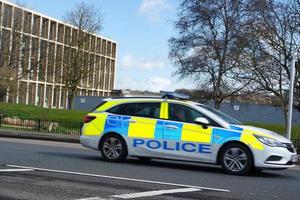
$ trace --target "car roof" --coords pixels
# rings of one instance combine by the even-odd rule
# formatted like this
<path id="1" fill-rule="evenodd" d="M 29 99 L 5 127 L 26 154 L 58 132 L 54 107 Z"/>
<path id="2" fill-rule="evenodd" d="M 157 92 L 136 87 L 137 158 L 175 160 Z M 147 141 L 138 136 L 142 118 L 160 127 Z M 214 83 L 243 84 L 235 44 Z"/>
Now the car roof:
<path id="1" fill-rule="evenodd" d="M 105 101 L 112 101 L 117 102 L 115 101 L 120 101 L 125 103 L 126 102 L 153 102 L 151 101 L 160 102 L 164 102 L 164 101 L 177 103 L 192 104 L 196 104 L 198 103 L 186 100 L 174 99 L 170 99 L 159 97 L 113 97 L 109 98 L 103 99 Z"/>

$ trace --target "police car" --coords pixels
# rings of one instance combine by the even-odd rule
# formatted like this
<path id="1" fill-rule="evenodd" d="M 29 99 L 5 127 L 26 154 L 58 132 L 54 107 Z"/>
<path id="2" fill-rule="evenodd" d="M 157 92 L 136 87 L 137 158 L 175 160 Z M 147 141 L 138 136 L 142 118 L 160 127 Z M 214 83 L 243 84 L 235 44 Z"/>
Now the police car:
<path id="1" fill-rule="evenodd" d="M 107 98 L 92 112 L 85 116 L 80 141 L 83 146 L 100 151 L 104 160 L 115 162 L 123 161 L 127 156 L 136 157 L 142 160 L 148 160 L 152 158 L 181 160 L 182 161 L 191 161 L 215 164 L 221 165 L 226 172 L 236 175 L 244 175 L 248 173 L 253 169 L 283 169 L 294 167 L 297 160 L 297 155 L 295 149 L 290 141 L 278 134 L 261 128 L 243 125 L 238 121 L 227 115 L 208 106 L 187 100 L 178 94 L 169 94 L 162 97 Z"/>

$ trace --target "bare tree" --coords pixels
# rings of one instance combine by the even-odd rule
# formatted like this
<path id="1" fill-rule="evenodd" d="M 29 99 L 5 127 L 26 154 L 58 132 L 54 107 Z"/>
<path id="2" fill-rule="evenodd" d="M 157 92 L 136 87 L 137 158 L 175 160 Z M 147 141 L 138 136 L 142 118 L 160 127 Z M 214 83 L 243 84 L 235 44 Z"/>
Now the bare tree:
<path id="1" fill-rule="evenodd" d="M 248 42 L 249 29 L 251 22 L 249 20 L 247 7 L 248 1 L 244 0 L 182 0 L 179 9 L 179 18 L 175 26 L 178 32 L 177 36 L 173 37 L 169 40 L 170 48 L 170 58 L 177 67 L 176 75 L 182 78 L 193 78 L 200 86 L 199 90 L 208 90 L 212 95 L 216 108 L 219 109 L 221 103 L 227 98 L 244 90 L 249 84 L 250 80 L 243 82 L 244 79 L 240 79 L 241 74 L 238 67 L 242 61 L 242 53 Z"/>
<path id="2" fill-rule="evenodd" d="M 69 48 L 65 49 L 63 61 L 63 75 L 62 79 L 68 93 L 68 108 L 71 109 L 73 99 L 79 87 L 85 87 L 86 79 L 90 72 L 92 74 L 91 67 L 95 63 L 95 58 L 91 56 L 88 49 L 91 41 L 91 34 L 101 31 L 103 17 L 99 9 L 98 9 L 93 5 L 88 5 L 83 1 L 77 4 L 74 8 L 66 12 L 64 19 L 66 22 L 74 26 L 78 31 L 72 34 L 72 39 L 70 42 Z"/>
<path id="3" fill-rule="evenodd" d="M 244 67 L 244 73 L 248 73 L 254 80 L 253 88 L 257 91 L 261 91 L 272 95 L 279 100 L 279 106 L 281 107 L 285 117 L 285 121 L 287 124 L 288 96 L 290 73 L 290 67 L 292 55 L 293 54 L 299 51 L 299 34 L 297 31 L 297 19 L 292 9 L 295 5 L 295 1 L 284 1 L 262 0 L 255 1 L 252 1 L 251 8 L 252 6 L 252 15 L 255 20 L 251 28 L 254 32 L 249 48 L 245 51 L 244 58 L 249 60 Z"/>

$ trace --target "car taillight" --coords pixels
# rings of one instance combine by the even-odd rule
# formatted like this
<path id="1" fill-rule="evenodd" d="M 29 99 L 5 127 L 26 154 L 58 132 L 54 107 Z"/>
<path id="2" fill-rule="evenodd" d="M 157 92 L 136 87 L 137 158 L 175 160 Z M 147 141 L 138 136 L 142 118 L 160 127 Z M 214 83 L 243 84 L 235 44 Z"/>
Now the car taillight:
<path id="1" fill-rule="evenodd" d="M 85 116 L 83 119 L 84 124 L 85 123 L 88 123 L 95 119 L 97 117 L 93 116 Z"/>

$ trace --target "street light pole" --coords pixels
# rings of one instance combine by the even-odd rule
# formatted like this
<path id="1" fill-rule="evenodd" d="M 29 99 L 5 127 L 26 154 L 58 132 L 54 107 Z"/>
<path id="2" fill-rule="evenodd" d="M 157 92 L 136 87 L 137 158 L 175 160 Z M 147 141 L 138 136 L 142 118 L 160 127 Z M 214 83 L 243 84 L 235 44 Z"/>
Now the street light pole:
<path id="1" fill-rule="evenodd" d="M 292 123 L 292 119 L 293 103 L 294 85 L 295 74 L 295 70 L 296 56 L 293 56 L 291 64 L 290 74 L 291 72 L 290 80 L 289 97 L 288 112 L 288 116 L 287 133 L 287 137 L 290 141 L 291 139 Z"/>

